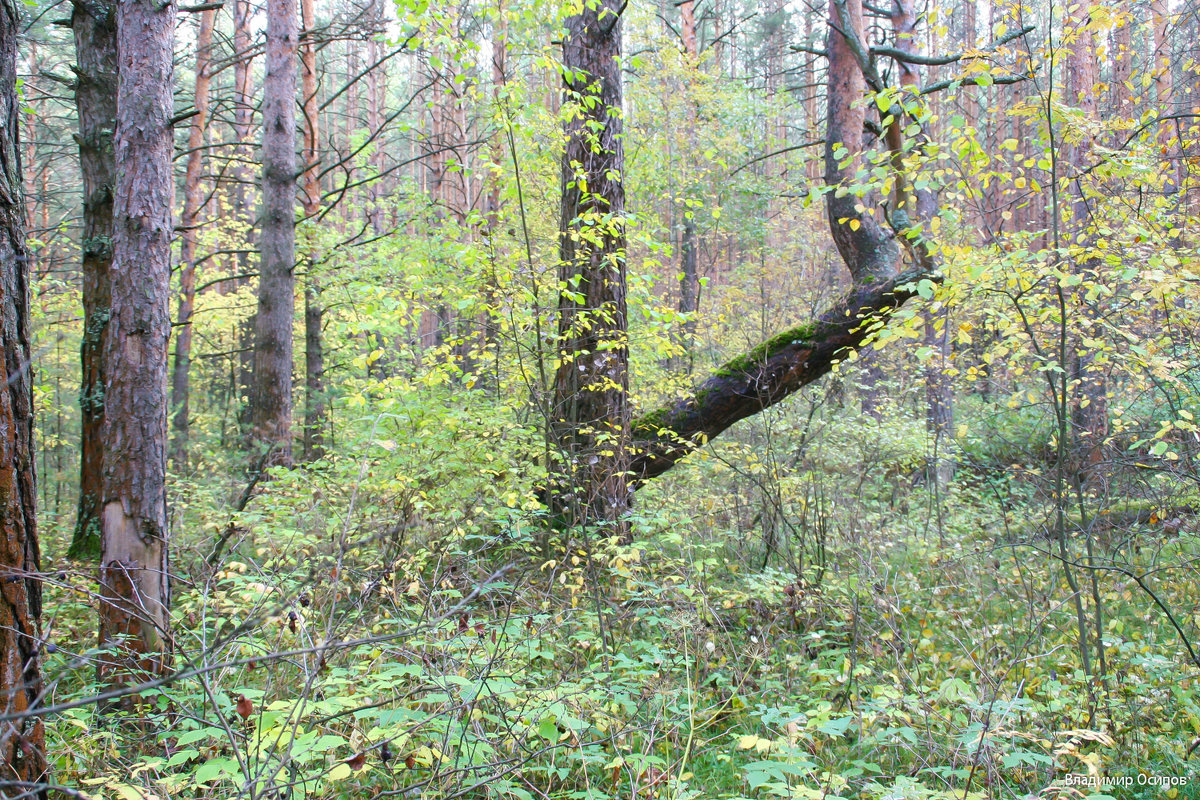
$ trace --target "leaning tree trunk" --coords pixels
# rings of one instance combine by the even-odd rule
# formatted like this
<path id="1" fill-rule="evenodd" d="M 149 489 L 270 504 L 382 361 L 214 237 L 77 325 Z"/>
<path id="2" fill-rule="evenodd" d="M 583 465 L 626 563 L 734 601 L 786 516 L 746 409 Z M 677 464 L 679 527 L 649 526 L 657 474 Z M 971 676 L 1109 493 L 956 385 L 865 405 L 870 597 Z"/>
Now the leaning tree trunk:
<path id="1" fill-rule="evenodd" d="M 117 174 L 114 195 L 114 258 L 112 272 L 112 314 L 106 352 L 107 368 L 101 569 L 100 642 L 115 651 L 100 660 L 100 679 L 116 685 L 165 669 L 169 637 L 168 532 L 165 484 L 167 432 L 167 379 L 173 184 L 173 138 L 172 131 L 173 53 L 176 6 L 169 0 L 122 0 L 117 9 L 119 68 L 116 142 Z"/>
<path id="2" fill-rule="evenodd" d="M 259 452 L 253 455 L 256 467 L 291 463 L 291 442 L 295 240 L 295 118 L 297 29 L 295 0 L 268 0 L 266 62 L 263 108 L 262 182 L 263 206 L 260 241 L 260 269 L 254 357 L 254 391 L 252 399 L 252 435 Z"/>
<path id="3" fill-rule="evenodd" d="M 23 714 L 39 705 L 43 689 L 40 667 L 40 613 L 41 609 L 40 558 L 36 523 L 30 325 L 30 258 L 25 246 L 23 192 L 19 143 L 19 106 L 16 94 L 16 53 L 20 18 L 14 2 L 4 0 L 0 14 L 0 189 L 0 314 L 0 346 L 4 355 L 0 365 L 0 455 L 0 570 L 5 574 L 0 584 L 0 714 Z M 47 797 L 46 791 L 38 788 L 47 778 L 44 728 L 40 715 L 0 722 L 0 798 Z"/>
<path id="4" fill-rule="evenodd" d="M 617 0 L 602 0 L 567 20 L 563 48 L 566 102 L 574 106 L 566 126 L 567 144 L 563 155 L 560 241 L 559 366 L 555 375 L 550 425 L 558 456 L 553 496 L 554 511 L 568 525 L 620 524 L 630 507 L 631 495 L 626 475 L 630 412 L 628 400 L 628 345 L 626 333 L 626 264 L 624 169 L 620 45 L 622 4 Z"/>
<path id="5" fill-rule="evenodd" d="M 75 40 L 76 66 L 75 100 L 79 125 L 78 140 L 83 199 L 81 248 L 82 254 L 82 293 L 84 328 L 80 351 L 82 371 L 79 398 L 81 413 L 80 462 L 80 488 L 77 517 L 68 557 L 98 560 L 100 553 L 100 520 L 102 509 L 103 453 L 102 438 L 105 404 L 105 352 L 111 300 L 110 275 L 113 253 L 113 186 L 116 171 L 113 135 L 116 127 L 117 76 L 117 38 L 115 4 L 101 0 L 81 0 L 73 5 L 71 20 Z"/>
<path id="6" fill-rule="evenodd" d="M 184 205 L 181 221 L 180 286 L 175 354 L 171 383 L 171 398 L 173 438 L 171 445 L 171 456 L 177 470 L 182 471 L 187 468 L 189 427 L 189 377 L 193 337 L 192 318 L 195 303 L 197 243 L 203 202 L 201 176 L 204 160 L 204 140 L 208 117 L 212 42 L 216 8 L 207 8 L 201 14 L 196 50 L 194 105 L 196 112 L 188 138 L 188 150 L 184 182 Z"/>

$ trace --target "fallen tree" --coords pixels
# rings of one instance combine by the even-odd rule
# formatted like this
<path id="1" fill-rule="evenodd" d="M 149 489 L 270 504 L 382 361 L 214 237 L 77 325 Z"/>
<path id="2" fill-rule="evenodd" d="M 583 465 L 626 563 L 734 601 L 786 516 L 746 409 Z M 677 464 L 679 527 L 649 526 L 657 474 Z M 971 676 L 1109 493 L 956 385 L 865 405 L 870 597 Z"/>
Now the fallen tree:
<path id="1" fill-rule="evenodd" d="M 863 286 L 857 286 L 815 320 L 789 329 L 760 344 L 752 350 L 725 363 L 704 380 L 688 396 L 633 421 L 629 471 L 634 482 L 642 482 L 667 472 L 681 459 L 737 422 L 776 404 L 826 374 L 853 349 L 860 347 L 889 315 L 917 293 L 917 282 L 933 277 L 921 268 Z"/>

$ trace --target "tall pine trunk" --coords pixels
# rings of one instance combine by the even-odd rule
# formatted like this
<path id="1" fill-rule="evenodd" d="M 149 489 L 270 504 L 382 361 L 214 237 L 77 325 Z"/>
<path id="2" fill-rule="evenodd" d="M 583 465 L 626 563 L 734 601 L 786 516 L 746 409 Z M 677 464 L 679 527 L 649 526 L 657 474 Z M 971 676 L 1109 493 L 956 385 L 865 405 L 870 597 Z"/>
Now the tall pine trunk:
<path id="1" fill-rule="evenodd" d="M 259 451 L 253 455 L 255 465 L 291 464 L 292 453 L 291 442 L 295 240 L 295 117 L 297 32 L 295 0 L 267 0 L 266 74 L 264 81 L 262 166 L 262 205 L 260 244 L 260 271 L 256 317 L 252 409 L 252 436 Z"/>
<path id="2" fill-rule="evenodd" d="M 36 517 L 30 314 L 30 257 L 25 244 L 23 194 L 19 140 L 19 107 L 16 91 L 16 54 L 20 17 L 14 2 L 4 0 L 0 9 L 0 189 L 0 314 L 0 388 L 0 522 L 0 567 L 6 575 L 0 583 L 0 714 L 20 714 L 34 709 L 42 695 L 40 614 L 41 610 L 40 558 Z M 20 718 L 0 724 L 0 797 L 48 797 L 46 792 L 35 787 L 47 780 L 44 725 L 40 716 Z"/>
<path id="3" fill-rule="evenodd" d="M 196 111 L 189 134 L 184 186 L 184 204 L 181 221 L 180 286 L 175 352 L 171 388 L 171 398 L 173 438 L 171 448 L 172 463 L 182 472 L 187 467 L 189 426 L 189 376 L 193 336 L 192 319 L 195 304 L 197 243 L 203 201 L 201 176 L 204 160 L 204 142 L 208 116 L 212 41 L 216 10 L 210 7 L 201 13 L 196 49 L 194 106 Z"/>
<path id="4" fill-rule="evenodd" d="M 79 396 L 81 409 L 80 488 L 77 516 L 69 556 L 97 560 L 100 554 L 100 520 L 102 508 L 103 456 L 102 436 L 105 405 L 105 371 L 104 362 L 111 301 L 110 275 L 113 253 L 113 186 L 116 172 L 113 134 L 116 126 L 117 77 L 117 38 L 115 4 L 102 0 L 81 1 L 73 5 L 71 20 L 75 43 L 77 78 L 74 89 L 79 128 L 78 140 L 83 199 L 81 247 L 82 255 L 81 275 L 84 328 L 80 351 L 82 372 Z"/>
<path id="5" fill-rule="evenodd" d="M 115 685 L 165 669 L 169 638 L 168 524 L 165 487 L 168 409 L 167 382 L 173 184 L 173 53 L 176 5 L 158 0 L 122 0 L 116 9 L 119 64 L 116 140 L 117 173 L 115 186 L 111 316 L 106 351 L 106 410 L 103 433 L 105 452 L 101 530 L 100 642 L 116 651 L 100 661 L 101 680 Z"/>

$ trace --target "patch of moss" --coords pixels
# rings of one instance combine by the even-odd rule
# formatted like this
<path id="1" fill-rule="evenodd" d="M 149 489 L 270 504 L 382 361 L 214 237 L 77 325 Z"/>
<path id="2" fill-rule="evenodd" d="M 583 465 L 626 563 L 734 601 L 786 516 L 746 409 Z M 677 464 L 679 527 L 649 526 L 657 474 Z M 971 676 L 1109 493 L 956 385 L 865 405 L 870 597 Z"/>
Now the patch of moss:
<path id="1" fill-rule="evenodd" d="M 811 323 L 805 323 L 780 333 L 760 344 L 748 352 L 725 363 L 714 372 L 714 377 L 729 377 L 747 372 L 755 366 L 763 363 L 783 349 L 797 342 L 808 340 L 813 334 L 815 326 Z"/>
<path id="2" fill-rule="evenodd" d="M 648 413 L 634 420 L 631 427 L 633 432 L 643 432 L 653 435 L 657 435 L 660 430 L 665 426 L 666 419 L 669 413 L 669 409 L 664 407 Z"/>

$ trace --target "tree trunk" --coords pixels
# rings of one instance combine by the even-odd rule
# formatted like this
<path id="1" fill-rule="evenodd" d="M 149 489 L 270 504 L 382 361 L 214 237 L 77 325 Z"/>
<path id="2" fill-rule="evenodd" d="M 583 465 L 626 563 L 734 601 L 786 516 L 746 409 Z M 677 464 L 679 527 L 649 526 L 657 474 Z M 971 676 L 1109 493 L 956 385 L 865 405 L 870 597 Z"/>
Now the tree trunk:
<path id="1" fill-rule="evenodd" d="M 1153 74 L 1156 87 L 1157 113 L 1167 115 L 1177 113 L 1178 107 L 1174 82 L 1172 49 L 1169 32 L 1173 20 L 1168 0 L 1153 0 L 1150 4 L 1153 32 L 1154 57 Z M 1166 193 L 1177 196 L 1177 204 L 1182 201 L 1180 194 L 1186 175 L 1186 163 L 1182 155 L 1182 144 L 1178 134 L 1179 128 L 1174 121 L 1158 125 L 1159 139 L 1164 157 L 1171 159 L 1172 163 L 1166 168 Z"/>
<path id="2" fill-rule="evenodd" d="M 11 0 L 4 0 L 0 16 L 0 188 L 0 322 L 0 345 L 3 351 L 0 373 L 0 445 L 0 527 L 0 568 L 5 574 L 0 593 L 0 713 L 11 714 L 34 710 L 42 695 L 40 614 L 41 610 L 40 558 L 36 514 L 36 491 L 33 442 L 34 432 L 30 330 L 30 259 L 25 244 L 23 194 L 19 138 L 19 108 L 16 90 L 16 54 L 21 16 Z M 44 725 L 40 716 L 0 723 L 0 798 L 47 797 L 46 791 L 28 786 L 48 780 Z"/>
<path id="3" fill-rule="evenodd" d="M 1071 363 L 1062 366 L 1071 371 L 1073 381 L 1078 381 L 1071 400 L 1075 466 L 1079 479 L 1085 483 L 1100 476 L 1097 471 L 1104 458 L 1104 444 L 1108 431 L 1107 406 L 1107 385 L 1103 372 L 1094 366 L 1094 356 L 1082 342 L 1081 337 L 1092 338 L 1098 331 L 1084 330 L 1077 334 Z M 1096 89 L 1099 69 L 1095 36 L 1085 28 L 1089 20 L 1086 6 L 1072 6 L 1067 27 L 1069 52 L 1066 67 L 1066 103 L 1078 108 L 1089 119 L 1095 118 L 1097 111 Z M 1092 238 L 1088 231 L 1090 213 L 1088 200 L 1079 180 L 1070 180 L 1072 217 L 1067 227 L 1072 241 L 1086 241 Z M 1079 176 L 1091 166 L 1093 148 L 1086 141 L 1063 146 L 1063 156 L 1074 176 Z M 1086 328 L 1096 325 L 1098 310 L 1079 293 L 1080 324 Z M 1095 278 L 1099 262 L 1070 265 L 1073 272 L 1089 273 Z"/>
<path id="4" fill-rule="evenodd" d="M 110 2 L 99 1 L 74 3 L 71 20 L 74 33 L 77 67 L 75 99 L 79 124 L 79 146 L 83 201 L 81 245 L 82 261 L 81 274 L 84 328 L 80 351 L 82 371 L 80 393 L 81 422 L 80 489 L 77 518 L 68 557 L 98 561 L 100 554 L 100 521 L 102 510 L 103 456 L 102 435 L 105 405 L 105 356 L 111 299 L 110 275 L 113 253 L 113 186 L 116 172 L 113 134 L 116 126 L 117 77 L 117 38 L 115 8 Z"/>
<path id="5" fill-rule="evenodd" d="M 256 220 L 254 183 L 248 166 L 255 160 L 250 145 L 254 114 L 254 102 L 252 82 L 252 41 L 251 20 L 253 12 L 250 0 L 234 0 L 233 10 L 234 82 L 235 103 L 233 133 L 237 144 L 232 172 L 234 183 L 234 208 L 239 230 L 243 232 L 242 250 L 247 251 L 254 249 Z M 253 313 L 238 325 L 234 392 L 237 397 L 237 418 L 242 434 L 248 433 L 251 423 L 251 410 L 249 401 L 253 394 L 252 384 L 255 322 Z M 235 255 L 230 265 L 231 274 L 243 275 L 252 272 L 252 260 L 248 251 Z M 231 286 L 244 286 L 248 279 L 240 279 Z"/>
<path id="6" fill-rule="evenodd" d="M 555 376 L 550 425 L 558 452 L 554 513 L 569 525 L 617 524 L 617 532 L 632 500 L 626 474 L 630 413 L 628 401 L 628 345 L 626 333 L 626 283 L 624 161 L 620 59 L 621 28 L 619 0 L 603 0 L 567 20 L 563 48 L 566 102 L 576 105 L 566 125 L 567 142 L 563 156 L 559 280 L 564 288 L 559 297 L 559 366 Z"/>
<path id="7" fill-rule="evenodd" d="M 254 360 L 254 391 L 252 401 L 252 436 L 260 451 L 254 455 L 254 462 L 265 466 L 291 463 L 291 444 L 295 239 L 295 117 L 297 29 L 295 0 L 269 0 L 267 6 L 267 38 L 263 109 L 262 182 L 263 208 L 260 241 L 260 267 Z"/>
<path id="8" fill-rule="evenodd" d="M 173 438 L 171 451 L 172 461 L 178 471 L 186 471 L 188 454 L 189 416 L 189 377 L 193 332 L 191 319 L 194 311 L 196 284 L 196 252 L 202 206 L 201 175 L 204 160 L 203 147 L 208 117 L 212 41 L 216 9 L 209 8 L 201 13 L 196 49 L 194 106 L 197 112 L 189 133 L 184 185 L 184 204 L 181 222 L 180 289 L 171 396 Z"/>
<path id="9" fill-rule="evenodd" d="M 688 0 L 680 6 L 682 27 L 681 34 L 687 59 L 688 78 L 684 87 L 688 97 L 687 116 L 687 179 L 690 184 L 695 180 L 693 173 L 699 169 L 696 154 L 696 128 L 698 120 L 698 111 L 695 96 L 696 89 L 690 73 L 699 69 L 698 39 L 695 25 L 694 0 Z M 678 309 L 681 313 L 692 315 L 699 310 L 700 279 L 698 265 L 699 244 L 693 209 L 685 205 L 680 244 L 680 294 Z M 696 323 L 694 319 L 686 319 L 681 328 L 681 343 L 686 352 L 682 362 L 689 373 L 693 364 L 693 354 Z M 689 200 L 694 186 L 690 185 L 687 193 Z"/>
<path id="10" fill-rule="evenodd" d="M 112 312 L 106 352 L 107 365 L 101 567 L 100 643 L 119 652 L 100 659 L 100 677 L 112 685 L 165 669 L 169 638 L 168 530 L 165 485 L 167 430 L 167 377 L 173 184 L 173 53 L 176 6 L 156 0 L 124 0 L 117 6 L 119 68 L 116 139 L 117 174 L 114 195 L 114 227 L 112 279 Z"/>
<path id="11" fill-rule="evenodd" d="M 1125 119 L 1131 116 L 1133 109 L 1133 49 L 1132 30 L 1136 21 L 1132 14 L 1132 3 L 1128 0 L 1121 0 L 1118 7 L 1121 13 L 1116 19 L 1110 48 L 1111 56 L 1112 82 L 1110 99 L 1116 112 L 1120 118 Z M 1126 136 L 1121 133 L 1116 141 L 1120 143 Z"/>
<path id="12" fill-rule="evenodd" d="M 863 199 L 847 189 L 855 183 L 858 170 L 862 168 L 863 134 L 866 106 L 862 101 L 866 88 L 866 81 L 852 42 L 861 46 L 864 40 L 861 0 L 831 0 L 829 10 L 831 24 L 826 45 L 829 61 L 828 94 L 825 145 L 825 180 L 828 186 L 843 189 L 826 193 L 827 216 L 833 240 L 854 281 L 858 283 L 872 284 L 892 277 L 896 272 L 900 257 L 899 247 L 892 236 L 881 227 L 874 215 L 858 210 L 864 206 Z"/>
<path id="13" fill-rule="evenodd" d="M 372 36 L 367 44 L 367 63 L 375 66 L 369 70 L 367 77 L 367 126 L 369 135 L 377 136 L 383 121 L 383 108 L 385 100 L 386 78 L 385 65 L 378 63 L 383 54 L 382 44 L 378 36 Z M 368 218 L 375 234 L 380 236 L 384 229 L 383 205 L 385 196 L 383 176 L 382 178 L 384 149 L 382 140 L 377 140 L 369 156 L 369 162 L 376 178 L 369 184 L 368 193 L 370 200 Z M 386 28 L 382 18 L 383 6 L 378 0 L 372 0 L 368 14 L 368 20 L 373 30 Z"/>
<path id="14" fill-rule="evenodd" d="M 303 460 L 308 461 L 321 457 L 324 441 L 325 393 L 323 381 L 324 364 L 322 335 L 323 315 L 319 285 L 315 275 L 316 257 L 314 252 L 309 252 L 304 309 L 305 329 L 305 411 L 303 437 Z M 313 219 L 320 210 L 321 196 L 319 177 L 319 108 L 317 90 L 314 2 L 310 0 L 301 0 L 302 24 L 305 34 L 301 57 L 304 122 L 304 160 L 303 205 L 305 217 Z"/>

